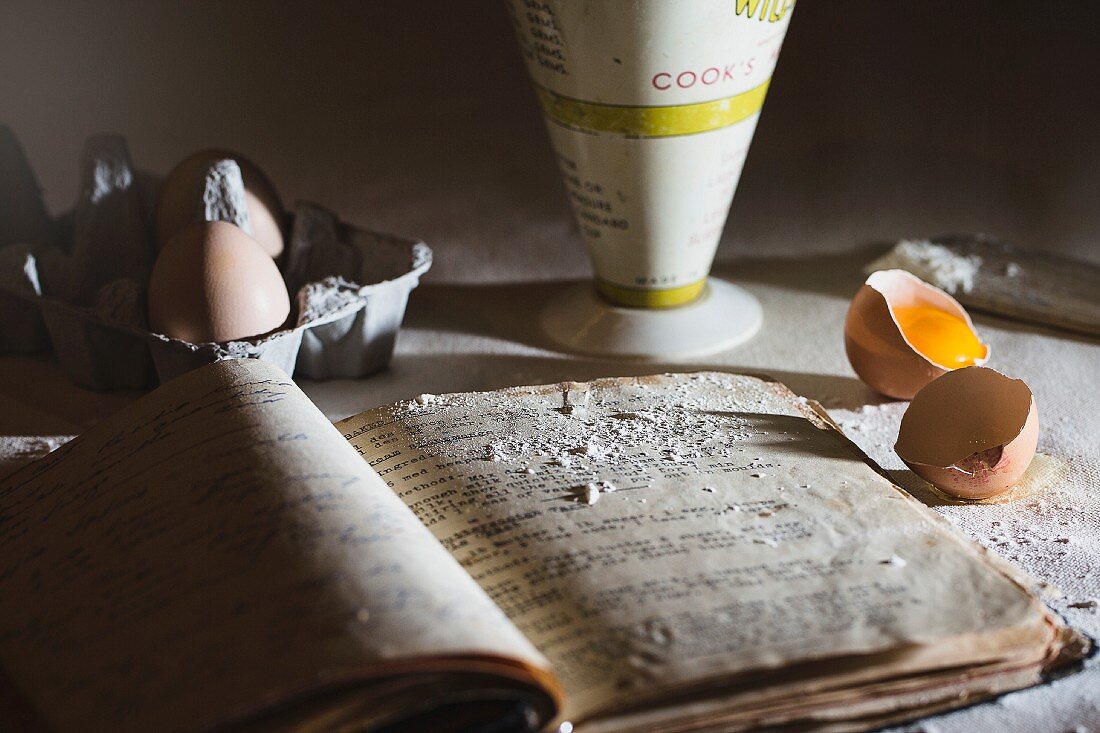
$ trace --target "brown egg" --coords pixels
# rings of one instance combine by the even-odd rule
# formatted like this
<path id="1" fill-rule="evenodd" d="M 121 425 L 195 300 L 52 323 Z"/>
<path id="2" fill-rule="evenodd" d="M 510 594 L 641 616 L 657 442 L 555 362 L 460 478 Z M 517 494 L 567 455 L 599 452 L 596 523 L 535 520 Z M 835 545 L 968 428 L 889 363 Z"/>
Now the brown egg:
<path id="1" fill-rule="evenodd" d="M 970 367 L 948 373 L 928 384 L 913 399 L 903 417 L 895 450 L 909 468 L 948 496 L 970 500 L 984 499 L 1000 494 L 1019 482 L 1035 455 L 1038 437 L 1038 415 L 1032 392 L 1023 381 L 1010 378 L 990 368 Z"/>
<path id="2" fill-rule="evenodd" d="M 235 225 L 224 222 L 204 222 L 185 227 L 168 241 L 155 262 L 148 286 L 148 313 L 150 326 L 156 332 L 192 343 L 220 342 L 253 338 L 279 327 L 288 319 L 290 308 L 288 292 L 276 265 L 260 244 Z"/>
<path id="3" fill-rule="evenodd" d="M 240 168 L 245 188 L 245 195 L 253 236 L 271 257 L 277 258 L 284 249 L 283 224 L 285 214 L 277 191 L 265 174 L 247 158 L 229 150 L 211 149 L 193 154 L 176 165 L 164 180 L 159 190 L 155 216 L 156 239 L 159 247 L 163 247 L 175 233 L 196 221 L 196 213 L 202 199 L 203 176 L 210 165 L 220 160 L 233 159 Z"/>
<path id="4" fill-rule="evenodd" d="M 883 394 L 900 399 L 911 399 L 922 387 L 951 370 L 986 363 L 990 348 L 980 340 L 968 314 L 957 301 L 945 292 L 902 270 L 885 270 L 872 273 L 857 293 L 848 310 L 844 326 L 845 348 L 852 367 L 862 381 Z"/>

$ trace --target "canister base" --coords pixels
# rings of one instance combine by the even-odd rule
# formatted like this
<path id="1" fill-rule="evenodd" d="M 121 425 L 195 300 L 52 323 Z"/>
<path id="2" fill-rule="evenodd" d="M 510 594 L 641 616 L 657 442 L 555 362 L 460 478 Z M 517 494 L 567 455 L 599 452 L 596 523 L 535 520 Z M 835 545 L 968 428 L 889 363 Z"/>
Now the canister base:
<path id="1" fill-rule="evenodd" d="M 757 299 L 741 287 L 710 277 L 703 292 L 698 299 L 686 305 L 667 309 L 652 309 L 617 307 L 599 297 L 593 284 L 585 283 L 571 287 L 543 308 L 540 320 L 543 331 L 558 346 L 567 351 L 591 355 L 639 359 L 687 358 L 707 355 L 734 347 L 752 338 L 762 325 L 762 311 Z"/>

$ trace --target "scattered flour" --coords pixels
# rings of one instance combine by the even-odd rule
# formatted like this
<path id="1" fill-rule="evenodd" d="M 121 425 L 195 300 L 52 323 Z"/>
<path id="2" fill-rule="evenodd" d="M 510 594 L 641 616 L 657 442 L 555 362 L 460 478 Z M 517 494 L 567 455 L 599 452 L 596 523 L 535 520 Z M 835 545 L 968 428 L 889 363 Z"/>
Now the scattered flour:
<path id="1" fill-rule="evenodd" d="M 580 486 L 595 479 L 606 467 L 626 465 L 645 456 L 684 468 L 689 475 L 697 462 L 728 459 L 744 463 L 745 445 L 759 439 L 782 439 L 782 435 L 773 437 L 736 411 L 745 407 L 732 396 L 740 391 L 738 381 L 751 378 L 731 374 L 701 373 L 690 379 L 718 389 L 699 390 L 696 385 L 678 384 L 663 392 L 664 401 L 638 409 L 624 404 L 604 405 L 582 385 L 567 383 L 546 408 L 562 416 L 561 428 L 534 432 L 512 425 L 501 425 L 482 447 L 484 460 L 518 464 L 517 471 L 536 472 L 528 466 L 537 462 L 575 475 Z M 421 412 L 429 405 L 462 408 L 468 395 L 443 395 L 418 398 L 396 406 L 397 411 Z M 757 399 L 761 412 L 775 411 L 780 414 L 791 408 L 782 397 Z M 603 493 L 615 489 L 597 486 Z M 638 462 L 640 468 L 650 464 Z"/>
<path id="2" fill-rule="evenodd" d="M 522 455 L 518 447 L 509 445 L 499 442 L 493 442 L 486 446 L 485 459 L 497 462 L 509 461 L 519 457 Z"/>
<path id="3" fill-rule="evenodd" d="M 600 497 L 600 488 L 595 482 L 590 482 L 581 488 L 580 494 L 579 498 L 585 503 L 589 505 L 593 505 L 597 503 Z"/>
<path id="4" fill-rule="evenodd" d="M 17 470 L 21 465 L 39 458 L 55 450 L 70 440 L 74 436 L 0 436 L 0 477 L 7 475 L 9 471 Z"/>
<path id="5" fill-rule="evenodd" d="M 918 277 L 935 285 L 950 293 L 964 292 L 969 294 L 974 286 L 974 279 L 982 264 L 982 258 L 977 255 L 959 255 L 948 248 L 925 240 L 902 240 L 889 252 L 868 266 L 867 270 L 896 269 L 907 270 Z"/>

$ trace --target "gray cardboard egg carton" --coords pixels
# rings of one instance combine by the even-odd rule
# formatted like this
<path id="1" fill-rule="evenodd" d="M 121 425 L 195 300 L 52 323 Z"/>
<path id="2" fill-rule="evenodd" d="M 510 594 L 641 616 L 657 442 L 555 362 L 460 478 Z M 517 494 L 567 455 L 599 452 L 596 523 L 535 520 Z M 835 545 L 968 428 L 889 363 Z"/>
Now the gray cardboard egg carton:
<path id="1" fill-rule="evenodd" d="M 81 160 L 81 191 L 73 212 L 54 219 L 48 216 L 35 177 L 10 129 L 0 126 L 0 354 L 29 353 L 52 347 L 66 373 L 78 384 L 99 389 L 149 387 L 207 363 L 232 358 L 256 358 L 275 363 L 288 373 L 315 379 L 363 377 L 387 367 L 409 295 L 431 264 L 433 254 L 424 242 L 350 227 L 324 208 L 301 202 L 294 211 L 280 268 L 292 298 L 291 325 L 250 340 L 194 344 L 149 332 L 145 312 L 145 286 L 155 255 L 151 222 L 154 182 L 134 171 L 122 137 L 100 135 L 87 140 Z M 207 173 L 196 218 L 231 221 L 250 232 L 240 171 L 233 161 L 218 161 Z"/>

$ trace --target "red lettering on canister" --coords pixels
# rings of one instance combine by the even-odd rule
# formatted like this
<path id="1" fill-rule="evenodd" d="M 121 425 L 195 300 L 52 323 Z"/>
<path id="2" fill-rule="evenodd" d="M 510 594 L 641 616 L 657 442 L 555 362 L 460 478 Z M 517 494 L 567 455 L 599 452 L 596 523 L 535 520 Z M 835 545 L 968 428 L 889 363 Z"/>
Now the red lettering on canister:
<path id="1" fill-rule="evenodd" d="M 751 75 L 755 69 L 755 58 L 750 57 L 732 63 L 705 67 L 700 70 L 686 69 L 675 71 L 662 71 L 655 74 L 651 79 L 652 87 L 663 92 L 674 88 L 689 89 L 699 85 L 708 86 L 723 85 L 729 82 L 737 82 Z"/>
<path id="2" fill-rule="evenodd" d="M 671 86 L 671 74 L 666 72 L 662 72 L 655 75 L 652 80 L 652 83 L 654 87 L 660 90 L 668 90 Z M 669 80 L 667 83 L 662 84 L 657 81 L 663 77 Z"/>

